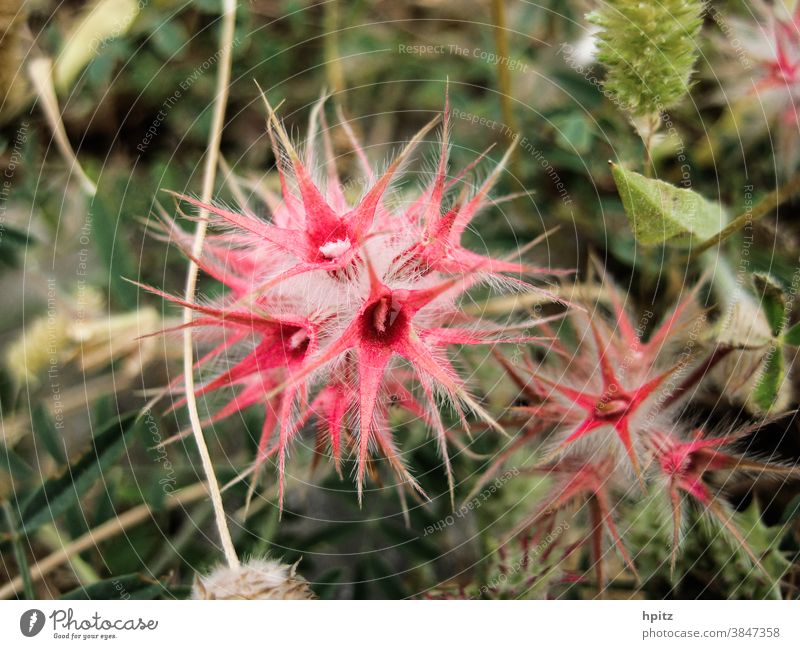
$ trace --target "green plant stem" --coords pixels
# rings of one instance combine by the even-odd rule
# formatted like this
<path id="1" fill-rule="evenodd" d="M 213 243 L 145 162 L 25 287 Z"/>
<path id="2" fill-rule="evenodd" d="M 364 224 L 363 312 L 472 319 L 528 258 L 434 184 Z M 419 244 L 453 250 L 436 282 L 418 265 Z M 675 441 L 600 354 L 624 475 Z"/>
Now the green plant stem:
<path id="1" fill-rule="evenodd" d="M 748 225 L 764 217 L 800 191 L 800 173 L 798 173 L 785 184 L 770 192 L 754 205 L 750 210 L 746 211 L 735 218 L 718 233 L 692 250 L 690 257 L 693 258 L 724 241 Z"/>
<path id="2" fill-rule="evenodd" d="M 648 116 L 648 131 L 646 135 L 643 139 L 644 152 L 643 169 L 643 175 L 648 178 L 656 177 L 655 168 L 655 163 L 652 156 L 652 151 L 654 135 L 657 131 L 660 124 L 660 115 L 656 114 L 652 114 Z"/>
<path id="3" fill-rule="evenodd" d="M 324 9 L 324 62 L 327 81 L 334 95 L 338 95 L 345 90 L 345 77 L 341 62 L 338 39 L 339 23 L 339 0 L 329 0 Z"/>
<path id="4" fill-rule="evenodd" d="M 21 537 L 19 531 L 18 519 L 14 510 L 8 501 L 3 501 L 3 508 L 9 527 L 11 534 L 11 540 L 15 557 L 20 575 L 23 591 L 26 599 L 31 600 L 36 599 L 26 555 L 21 541 Z"/>
<path id="5" fill-rule="evenodd" d="M 500 95 L 501 112 L 503 121 L 507 127 L 503 132 L 509 147 L 518 133 L 517 126 L 514 117 L 512 105 L 512 92 L 509 65 L 501 64 L 496 64 L 497 70 L 498 88 Z M 508 33 L 506 23 L 505 0 L 492 0 L 491 6 L 492 20 L 494 27 L 494 37 L 496 53 L 500 61 L 509 61 Z M 517 179 L 521 178 L 520 159 L 520 152 L 517 146 L 512 155 L 512 167 L 514 175 Z"/>

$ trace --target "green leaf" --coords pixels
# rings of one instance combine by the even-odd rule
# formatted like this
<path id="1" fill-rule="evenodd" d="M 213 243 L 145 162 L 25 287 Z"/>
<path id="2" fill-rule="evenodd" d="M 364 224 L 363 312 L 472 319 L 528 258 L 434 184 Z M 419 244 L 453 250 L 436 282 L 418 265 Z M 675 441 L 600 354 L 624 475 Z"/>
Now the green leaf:
<path id="1" fill-rule="evenodd" d="M 4 444 L 0 443 L 0 469 L 6 472 L 17 480 L 23 480 L 31 476 L 33 472 L 32 467 L 28 464 L 18 455 L 12 450 L 7 448 Z"/>
<path id="2" fill-rule="evenodd" d="M 592 135 L 589 126 L 583 116 L 578 114 L 572 114 L 557 120 L 555 125 L 557 128 L 556 140 L 561 147 L 568 151 L 582 154 L 588 151 L 592 141 Z"/>
<path id="3" fill-rule="evenodd" d="M 116 462 L 126 445 L 129 436 L 134 427 L 135 413 L 130 413 L 112 421 L 93 438 L 91 448 L 75 462 L 63 470 L 61 474 L 44 482 L 23 504 L 21 512 L 23 531 L 29 533 L 44 524 L 52 522 L 56 517 L 63 513 L 83 495 L 108 468 Z"/>
<path id="4" fill-rule="evenodd" d="M 769 325 L 773 337 L 778 337 L 781 333 L 784 327 L 785 305 L 785 298 L 783 290 L 776 280 L 767 274 L 761 273 L 753 273 L 753 283 L 757 294 L 760 300 L 762 309 Z"/>
<path id="5" fill-rule="evenodd" d="M 754 498 L 748 508 L 736 513 L 736 525 L 750 547 L 755 549 L 763 568 L 771 576 L 767 578 L 762 576 L 759 571 L 752 571 L 748 579 L 741 579 L 731 593 L 732 597 L 741 599 L 746 598 L 742 593 L 742 587 L 746 586 L 747 581 L 762 581 L 764 586 L 769 589 L 757 599 L 775 598 L 780 600 L 781 596 L 780 584 L 790 565 L 779 549 L 785 526 L 768 527 L 764 522 L 757 502 Z M 730 543 L 741 557 L 741 545 L 737 542 Z M 731 565 L 736 563 L 732 557 L 720 563 Z M 750 599 L 756 599 L 751 594 Z M 723 534 L 723 538 L 728 538 Z"/>
<path id="6" fill-rule="evenodd" d="M 123 278 L 137 276 L 137 264 L 130 241 L 126 239 L 126 231 L 123 226 L 124 218 L 118 203 L 112 196 L 97 194 L 91 204 L 92 213 L 93 239 L 96 251 L 102 266 L 103 277 L 110 283 L 109 289 L 112 300 L 112 307 L 117 306 L 122 309 L 130 309 L 137 308 L 137 292 L 135 286 Z M 104 191 L 113 194 L 115 187 L 106 187 Z"/>
<path id="7" fill-rule="evenodd" d="M 11 540 L 13 547 L 18 570 L 22 578 L 24 591 L 26 599 L 35 599 L 35 595 L 30 575 L 26 552 L 19 533 L 19 522 L 17 514 L 11 505 L 8 501 L 4 501 L 3 506 L 11 536 Z"/>
<path id="8" fill-rule="evenodd" d="M 790 502 L 785 508 L 781 520 L 781 524 L 785 526 L 795 519 L 800 518 L 800 495 L 798 495 L 790 501 Z"/>
<path id="9" fill-rule="evenodd" d="M 800 346 L 800 321 L 786 331 L 783 336 L 783 340 L 785 344 L 797 347 Z"/>
<path id="10" fill-rule="evenodd" d="M 18 258 L 18 254 L 26 249 L 29 245 L 33 245 L 35 241 L 31 240 L 27 233 L 4 224 L 0 226 L 0 265 L 11 267 L 17 265 Z"/>
<path id="11" fill-rule="evenodd" d="M 66 600 L 147 600 L 165 596 L 169 597 L 169 590 L 160 582 L 141 574 L 127 574 L 103 580 L 84 587 L 79 587 L 62 595 L 59 599 Z"/>
<path id="12" fill-rule="evenodd" d="M 31 413 L 33 431 L 37 438 L 43 445 L 52 458 L 59 464 L 64 464 L 67 460 L 64 449 L 63 441 L 56 428 L 54 421 L 44 406 L 40 403 L 35 406 Z"/>
<path id="13" fill-rule="evenodd" d="M 176 56 L 184 47 L 191 40 L 184 27 L 181 23 L 175 20 L 169 21 L 160 20 L 157 28 L 152 31 L 150 37 L 150 41 L 155 51 L 165 59 L 174 64 L 178 59 Z"/>
<path id="14" fill-rule="evenodd" d="M 692 242 L 699 243 L 719 232 L 726 222 L 725 210 L 720 204 L 709 201 L 694 191 L 676 187 L 660 180 L 650 179 L 611 162 L 612 173 L 632 230 L 638 242 L 643 245 L 656 245 L 664 243 L 684 247 Z"/>
<path id="15" fill-rule="evenodd" d="M 92 11 L 87 11 L 81 19 L 74 21 L 71 32 L 65 40 L 65 44 L 56 60 L 53 72 L 57 87 L 61 90 L 69 89 L 83 68 L 94 58 L 100 54 L 111 41 L 125 34 L 140 12 L 142 5 L 135 0 L 100 0 L 93 5 Z"/>
<path id="16" fill-rule="evenodd" d="M 765 412 L 770 410 L 776 399 L 785 376 L 785 366 L 782 345 L 776 345 L 768 356 L 761 370 L 761 376 L 753 392 L 752 398 L 755 404 Z"/>

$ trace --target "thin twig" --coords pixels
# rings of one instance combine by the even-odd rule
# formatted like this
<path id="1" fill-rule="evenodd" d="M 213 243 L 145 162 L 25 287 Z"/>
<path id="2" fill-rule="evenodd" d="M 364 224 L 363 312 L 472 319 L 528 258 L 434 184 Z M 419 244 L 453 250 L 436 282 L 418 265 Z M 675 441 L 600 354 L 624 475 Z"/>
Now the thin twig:
<path id="1" fill-rule="evenodd" d="M 214 511 L 218 531 L 227 563 L 232 568 L 237 568 L 239 563 L 228 527 L 220 490 L 203 432 L 195 396 L 192 328 L 188 325 L 184 330 L 183 344 L 184 373 L 187 407 L 192 430 L 200 455 Z M 223 10 L 223 24 L 221 40 L 222 53 L 218 75 L 213 120 L 205 162 L 201 199 L 204 204 L 210 202 L 214 187 L 219 157 L 219 151 L 231 74 L 231 64 L 236 12 L 236 0 L 222 0 Z M 206 233 L 208 213 L 202 209 L 199 214 L 192 247 L 193 259 L 200 258 Z M 186 276 L 185 297 L 187 302 L 194 302 L 199 268 L 194 261 L 190 260 Z M 193 319 L 193 311 L 187 307 L 183 313 L 183 323 L 190 324 Z"/>
<path id="2" fill-rule="evenodd" d="M 738 216 L 734 219 L 718 233 L 692 250 L 690 257 L 694 258 L 703 252 L 717 245 L 748 225 L 764 217 L 800 191 L 800 173 L 794 176 L 784 185 L 770 192 L 751 208 Z"/>
<path id="3" fill-rule="evenodd" d="M 38 581 L 76 555 L 93 548 L 124 531 L 150 518 L 153 513 L 148 504 L 142 504 L 112 518 L 87 532 L 70 543 L 49 555 L 32 566 L 29 571 L 31 582 Z M 171 494 L 165 502 L 165 509 L 170 510 L 200 499 L 208 493 L 207 486 L 203 483 L 197 483 Z M 23 588 L 23 578 L 18 576 L 0 588 L 0 599 L 7 599 L 13 596 Z"/>

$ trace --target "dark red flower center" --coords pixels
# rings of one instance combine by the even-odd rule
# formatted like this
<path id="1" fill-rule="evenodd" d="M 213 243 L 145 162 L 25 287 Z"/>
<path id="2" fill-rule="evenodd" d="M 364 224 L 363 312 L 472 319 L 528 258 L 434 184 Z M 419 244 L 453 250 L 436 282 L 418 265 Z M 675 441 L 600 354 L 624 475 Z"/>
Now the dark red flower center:
<path id="1" fill-rule="evenodd" d="M 311 338 L 307 329 L 303 327 L 288 327 L 284 332 L 285 349 L 286 357 L 289 362 L 304 360 L 311 343 Z"/>
<path id="2" fill-rule="evenodd" d="M 389 344 L 404 334 L 408 323 L 408 317 L 403 308 L 402 304 L 395 299 L 392 294 L 388 294 L 377 299 L 366 308 L 362 316 L 362 334 L 365 339 L 384 344 Z"/>

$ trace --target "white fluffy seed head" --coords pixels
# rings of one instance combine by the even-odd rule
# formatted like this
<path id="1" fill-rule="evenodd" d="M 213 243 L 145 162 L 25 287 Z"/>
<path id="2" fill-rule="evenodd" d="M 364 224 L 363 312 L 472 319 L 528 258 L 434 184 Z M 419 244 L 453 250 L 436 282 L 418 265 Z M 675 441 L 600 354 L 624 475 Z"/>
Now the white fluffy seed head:
<path id="1" fill-rule="evenodd" d="M 299 600 L 316 599 L 308 583 L 304 578 L 296 573 L 296 564 L 290 566 L 268 559 L 252 558 L 235 568 L 223 565 L 217 567 L 205 576 L 198 576 L 192 590 L 192 600 Z"/>

